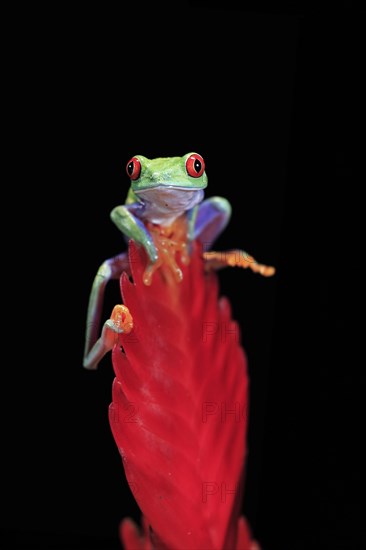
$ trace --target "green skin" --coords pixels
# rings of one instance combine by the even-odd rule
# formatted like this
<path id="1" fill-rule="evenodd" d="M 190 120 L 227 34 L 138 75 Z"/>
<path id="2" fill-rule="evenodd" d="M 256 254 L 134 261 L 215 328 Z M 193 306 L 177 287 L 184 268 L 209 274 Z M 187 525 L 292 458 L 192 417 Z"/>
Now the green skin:
<path id="1" fill-rule="evenodd" d="M 109 216 L 127 240 L 132 239 L 144 247 L 152 264 L 158 259 L 158 253 L 151 236 L 144 223 L 149 222 L 163 226 L 169 226 L 184 213 L 187 217 L 188 227 L 187 240 L 188 244 L 197 238 L 203 245 L 204 250 L 209 250 L 213 242 L 228 224 L 232 211 L 230 203 L 223 197 L 211 197 L 204 200 L 204 190 L 207 185 L 207 176 L 204 170 L 200 176 L 191 177 L 187 170 L 187 162 L 196 153 L 189 153 L 181 157 L 173 157 L 149 159 L 140 155 L 133 158 L 140 160 L 141 172 L 137 179 L 132 179 L 125 203 L 114 208 Z M 119 279 L 123 271 L 130 272 L 127 251 L 107 260 L 100 266 L 93 283 L 88 306 L 86 334 L 83 365 L 89 369 L 96 369 L 101 359 L 111 348 L 111 331 L 118 334 L 124 331 L 110 319 L 104 323 L 101 336 L 98 338 L 105 288 L 109 280 Z"/>
<path id="2" fill-rule="evenodd" d="M 176 157 L 149 159 L 141 155 L 135 156 L 141 162 L 141 174 L 138 179 L 132 180 L 125 204 L 114 208 L 111 213 L 111 219 L 125 236 L 143 245 L 152 262 L 157 261 L 157 252 L 151 237 L 144 224 L 145 220 L 163 226 L 170 225 L 185 212 L 189 213 L 189 229 L 188 240 L 192 240 L 194 236 L 195 217 L 197 213 L 197 205 L 203 200 L 203 190 L 207 185 L 207 176 L 205 172 L 199 177 L 193 177 L 188 174 L 186 167 L 187 160 L 193 153 L 189 153 L 181 157 Z M 227 224 L 231 210 L 228 200 L 221 198 L 216 198 L 218 213 L 225 216 Z"/>

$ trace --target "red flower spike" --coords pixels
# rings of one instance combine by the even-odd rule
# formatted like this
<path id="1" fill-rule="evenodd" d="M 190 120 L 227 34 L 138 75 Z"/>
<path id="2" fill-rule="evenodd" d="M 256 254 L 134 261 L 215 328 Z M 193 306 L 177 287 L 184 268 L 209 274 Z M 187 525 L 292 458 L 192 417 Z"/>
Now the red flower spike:
<path id="1" fill-rule="evenodd" d="M 142 278 L 147 264 L 147 257 L 143 248 L 130 241 L 129 247 L 132 281 L 125 273 L 121 278 L 122 301 L 132 315 L 133 328 L 130 334 L 121 334 L 119 344 L 113 347 L 112 360 L 115 374 L 109 416 L 111 429 L 122 459 L 126 478 L 142 514 L 142 533 L 129 517 L 121 521 L 120 536 L 125 550 L 259 550 L 258 545 L 252 540 L 250 530 L 244 518 L 240 517 L 246 452 L 248 392 L 247 359 L 241 344 L 238 324 L 232 318 L 228 298 L 220 297 L 217 272 L 205 272 L 201 246 L 194 242 L 190 261 L 187 265 L 177 258 L 184 277 L 181 282 L 175 282 L 168 276 L 164 265 L 155 272 L 150 286 L 145 285 Z"/>

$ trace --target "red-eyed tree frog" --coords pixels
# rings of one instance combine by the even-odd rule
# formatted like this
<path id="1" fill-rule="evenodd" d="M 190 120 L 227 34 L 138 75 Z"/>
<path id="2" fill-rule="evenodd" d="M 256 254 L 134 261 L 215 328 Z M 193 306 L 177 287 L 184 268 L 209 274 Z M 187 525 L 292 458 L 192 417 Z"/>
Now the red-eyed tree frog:
<path id="1" fill-rule="evenodd" d="M 131 183 L 124 204 L 114 207 L 110 214 L 111 219 L 122 233 L 127 243 L 131 239 L 145 248 L 149 261 L 143 279 L 145 284 L 150 285 L 154 274 L 163 264 L 168 267 L 175 281 L 179 283 L 182 277 L 182 273 L 176 260 L 176 253 L 179 252 L 182 263 L 189 263 L 190 244 L 197 239 L 202 245 L 204 259 L 207 269 L 219 269 L 228 265 L 248 268 L 265 276 L 272 276 L 275 272 L 275 268 L 258 263 L 244 251 L 236 250 L 221 252 L 210 251 L 212 244 L 229 222 L 232 210 L 228 200 L 218 195 L 204 199 L 204 191 L 208 182 L 204 159 L 197 153 L 191 152 L 179 157 L 168 157 L 149 159 L 141 155 L 134 156 L 127 162 L 126 171 Z M 121 304 L 114 307 L 111 317 L 104 324 L 99 338 L 99 334 L 105 287 L 110 280 L 119 279 L 123 271 L 130 273 L 128 252 L 126 251 L 103 262 L 95 276 L 90 295 L 87 316 L 86 334 L 83 364 L 86 369 L 96 369 L 103 356 L 112 349 L 118 333 L 129 332 L 134 324 L 127 308 Z"/>

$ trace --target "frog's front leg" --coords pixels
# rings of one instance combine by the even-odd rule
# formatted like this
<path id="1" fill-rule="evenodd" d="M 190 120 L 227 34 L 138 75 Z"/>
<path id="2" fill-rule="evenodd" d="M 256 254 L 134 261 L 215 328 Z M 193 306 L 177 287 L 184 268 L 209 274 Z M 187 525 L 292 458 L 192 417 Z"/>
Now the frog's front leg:
<path id="1" fill-rule="evenodd" d="M 136 216 L 143 207 L 137 204 L 133 203 L 128 205 L 123 205 L 115 207 L 111 212 L 110 216 L 112 220 L 121 232 L 127 237 L 132 239 L 138 243 L 144 246 L 149 258 L 152 263 L 156 262 L 158 258 L 158 253 L 152 237 L 142 220 Z"/>
<path id="2" fill-rule="evenodd" d="M 189 239 L 192 240 L 198 239 L 202 243 L 204 252 L 209 250 L 216 239 L 228 225 L 232 212 L 232 208 L 228 200 L 223 197 L 215 196 L 204 200 L 204 201 L 189 213 Z"/>

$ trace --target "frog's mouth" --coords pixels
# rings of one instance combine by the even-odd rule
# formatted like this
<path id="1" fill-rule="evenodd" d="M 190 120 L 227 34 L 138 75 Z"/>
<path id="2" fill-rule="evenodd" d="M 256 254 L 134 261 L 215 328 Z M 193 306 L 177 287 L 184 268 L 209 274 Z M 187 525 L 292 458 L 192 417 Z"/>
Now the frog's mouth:
<path id="1" fill-rule="evenodd" d="M 192 208 L 203 200 L 204 193 L 203 189 L 197 189 L 174 185 L 171 186 L 164 184 L 136 190 L 134 192 L 144 206 L 143 217 L 154 223 L 162 225 L 170 225 L 178 217 L 186 211 Z"/>

